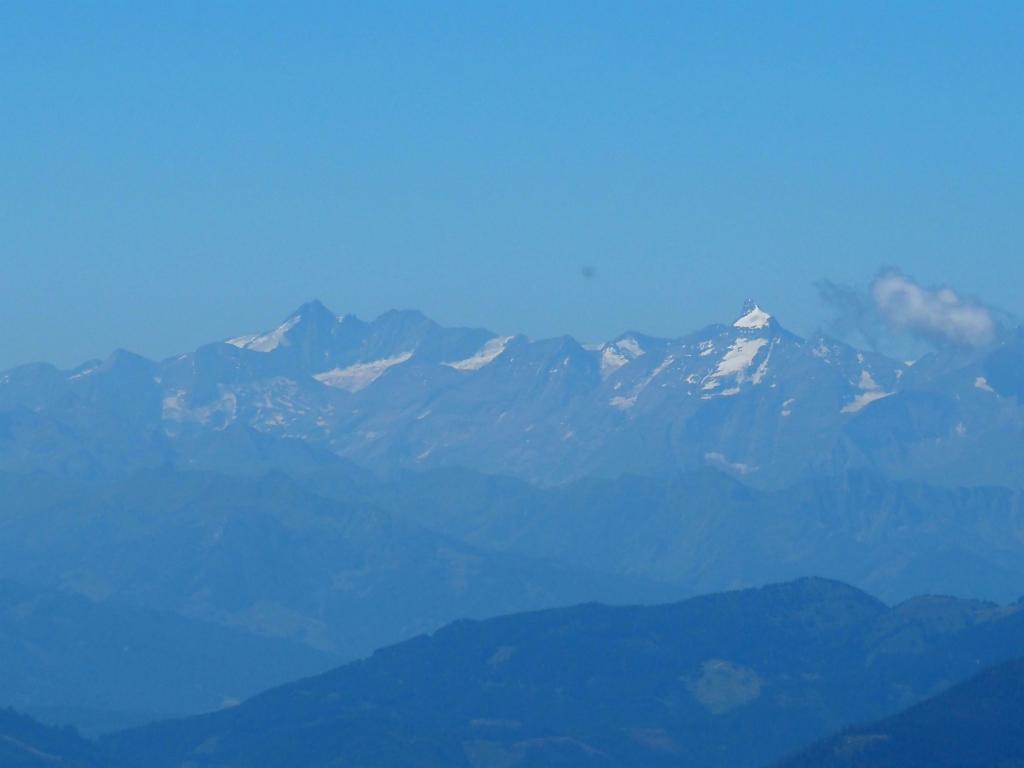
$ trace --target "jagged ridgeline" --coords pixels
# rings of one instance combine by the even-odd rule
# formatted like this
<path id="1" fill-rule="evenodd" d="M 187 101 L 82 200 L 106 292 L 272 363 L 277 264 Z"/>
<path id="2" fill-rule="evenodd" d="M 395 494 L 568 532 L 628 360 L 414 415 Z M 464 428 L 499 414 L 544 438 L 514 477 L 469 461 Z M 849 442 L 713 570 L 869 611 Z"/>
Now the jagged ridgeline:
<path id="1" fill-rule="evenodd" d="M 764 765 L 844 727 L 894 713 L 1019 652 L 1024 558 L 1022 336 L 1006 331 L 984 349 L 933 354 L 911 364 L 862 351 L 826 337 L 800 338 L 753 302 L 734 321 L 671 340 L 631 332 L 596 346 L 440 326 L 416 312 L 390 312 L 370 322 L 335 314 L 314 301 L 271 331 L 217 342 L 161 362 L 122 351 L 66 372 L 41 363 L 0 373 L 0 666 L 7 684 L 3 701 L 46 723 L 74 722 L 92 735 L 160 719 L 162 724 L 92 742 L 11 714 L 2 745 L 25 764 L 192 766 L 391 765 Z M 685 597 L 811 575 L 840 579 L 854 588 L 821 579 L 655 607 Z M 257 695 L 257 691 L 335 667 L 334 671 Z"/>
<path id="2" fill-rule="evenodd" d="M 665 339 L 629 332 L 607 343 L 583 344 L 569 337 L 538 340 L 469 328 L 445 328 L 414 311 L 391 311 L 368 323 L 312 302 L 299 308 L 274 330 L 220 341 L 157 363 L 123 351 L 65 372 L 41 363 L 0 373 L 0 468 L 91 475 L 166 464 L 256 473 L 272 468 L 294 471 L 337 464 L 342 458 L 372 469 L 458 466 L 556 484 L 587 475 L 664 474 L 711 465 L 761 487 L 778 487 L 812 475 L 866 466 L 895 477 L 954 484 L 1019 485 L 1024 474 L 1024 416 L 1018 398 L 1024 388 L 1024 341 L 1019 331 L 1006 332 L 983 350 L 935 353 L 911 364 L 860 350 L 821 335 L 805 339 L 787 331 L 768 313 L 751 302 L 731 325 L 712 325 L 680 338 Z"/>
<path id="3" fill-rule="evenodd" d="M 0 765 L 30 768 L 54 765 L 99 768 L 132 766 L 214 768 L 368 765 L 380 767 L 491 768 L 495 766 L 764 766 L 789 753 L 799 752 L 787 766 L 1014 766 L 1023 746 L 1019 729 L 1022 683 L 1020 662 L 998 666 L 964 685 L 956 685 L 986 667 L 1013 659 L 1024 643 L 1022 607 L 925 596 L 891 607 L 852 587 L 821 579 L 805 579 L 760 589 L 723 593 L 660 606 L 611 607 L 592 604 L 476 621 L 461 621 L 322 674 L 273 689 L 240 704 L 206 715 L 160 722 L 87 741 L 71 731 L 43 726 L 14 712 L 0 712 Z M 839 735 L 799 753 L 800 748 L 838 730 Z M 868 726 L 850 725 L 889 716 Z"/>

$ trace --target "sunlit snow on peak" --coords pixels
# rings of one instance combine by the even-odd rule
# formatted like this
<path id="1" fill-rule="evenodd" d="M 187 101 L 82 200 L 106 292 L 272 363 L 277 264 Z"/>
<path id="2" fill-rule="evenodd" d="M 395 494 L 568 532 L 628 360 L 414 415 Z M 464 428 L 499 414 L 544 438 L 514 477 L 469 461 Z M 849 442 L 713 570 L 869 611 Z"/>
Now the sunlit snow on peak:
<path id="1" fill-rule="evenodd" d="M 486 342 L 483 347 L 470 357 L 459 361 L 442 363 L 444 365 L 462 371 L 475 371 L 491 363 L 503 353 L 512 336 L 494 337 Z"/>
<path id="2" fill-rule="evenodd" d="M 604 379 L 629 362 L 628 358 L 621 353 L 614 345 L 609 345 L 602 350 L 601 361 L 601 374 Z"/>
<path id="3" fill-rule="evenodd" d="M 616 342 L 604 346 L 601 351 L 601 377 L 606 378 L 631 361 L 646 354 L 635 338 L 627 337 Z"/>
<path id="4" fill-rule="evenodd" d="M 251 335 L 245 335 L 230 339 L 229 339 L 224 343 L 240 348 L 246 348 L 246 346 L 254 341 L 259 336 L 250 334 Z"/>
<path id="5" fill-rule="evenodd" d="M 271 352 L 282 345 L 287 345 L 286 334 L 301 321 L 301 316 L 296 315 L 290 318 L 276 329 L 267 334 L 256 336 L 244 336 L 229 340 L 227 343 L 240 348 L 258 352 Z"/>
<path id="6" fill-rule="evenodd" d="M 643 355 L 645 351 L 634 337 L 627 337 L 616 342 L 615 346 L 633 358 L 639 357 Z"/>
<path id="7" fill-rule="evenodd" d="M 734 322 L 734 327 L 744 329 L 762 329 L 768 326 L 773 317 L 756 305 L 752 305 L 754 306 L 741 317 Z"/>

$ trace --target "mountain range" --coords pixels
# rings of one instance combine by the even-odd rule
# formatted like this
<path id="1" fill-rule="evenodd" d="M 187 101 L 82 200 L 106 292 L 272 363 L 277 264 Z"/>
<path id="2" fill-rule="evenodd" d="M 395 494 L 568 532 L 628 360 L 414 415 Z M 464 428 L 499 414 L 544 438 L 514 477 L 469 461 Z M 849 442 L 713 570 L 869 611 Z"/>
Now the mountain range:
<path id="1" fill-rule="evenodd" d="M 888 478 L 863 470 L 805 480 L 779 490 L 759 490 L 716 469 L 707 468 L 666 477 L 587 478 L 552 488 L 538 488 L 517 480 L 456 469 L 411 473 L 387 482 L 356 485 L 319 476 L 306 481 L 324 495 L 355 498 L 482 549 L 557 560 L 577 567 L 651 580 L 674 586 L 680 594 L 692 595 L 757 585 L 813 574 L 842 580 L 893 602 L 924 593 L 953 594 L 1010 602 L 1024 594 L 1024 497 L 1017 491 L 995 487 L 950 488 Z"/>
<path id="2" fill-rule="evenodd" d="M 49 722 L 72 723 L 88 733 L 105 732 L 166 717 L 216 709 L 243 700 L 270 686 L 329 669 L 339 658 L 296 642 L 264 637 L 167 612 L 140 609 L 117 601 L 94 602 L 80 595 L 0 581 L 0 702 Z"/>
<path id="3" fill-rule="evenodd" d="M 112 762 L 100 752 L 96 745 L 82 738 L 74 729 L 46 726 L 24 715 L 8 709 L 0 709 L 0 764 L 7 768 L 47 768 L 57 765 L 66 768 L 113 768 Z"/>
<path id="4" fill-rule="evenodd" d="M 1024 754 L 1019 725 L 1024 679 L 1018 655 L 1024 641 L 1024 607 L 931 596 L 915 598 L 891 607 L 854 588 L 823 579 L 804 579 L 757 589 L 716 594 L 659 606 L 611 607 L 593 604 L 474 621 L 465 619 L 330 671 L 267 691 L 242 703 L 206 715 L 163 721 L 85 741 L 71 729 L 47 727 L 9 710 L 0 711 L 0 764 L 14 768 L 65 765 L 80 768 L 280 766 L 435 766 L 481 768 L 548 766 L 765 766 L 779 761 L 777 768 L 860 766 L 864 768 L 1017 765 Z"/>
<path id="5" fill-rule="evenodd" d="M 31 477 L 0 474 L 0 492 L 6 500 L 0 511 L 0 577 L 47 589 L 71 591 L 94 601 L 165 612 L 254 634 L 287 639 L 347 660 L 368 653 L 383 644 L 428 631 L 458 617 L 478 617 L 598 599 L 624 602 L 667 598 L 673 589 L 641 577 L 629 578 L 524 555 L 481 550 L 360 501 L 342 502 L 309 493 L 285 475 L 271 474 L 255 480 L 208 473 L 165 470 L 146 470 L 116 481 L 100 483 L 42 481 Z"/>
<path id="6" fill-rule="evenodd" d="M 0 701 L 53 722 L 72 722 L 90 733 L 163 715 L 203 712 L 293 677 L 317 672 L 461 618 L 480 618 L 589 601 L 647 604 L 814 574 L 846 581 L 897 603 L 919 594 L 952 594 L 1012 603 L 1024 590 L 1024 510 L 1019 493 L 999 488 L 947 489 L 860 472 L 802 482 L 780 491 L 759 490 L 711 468 L 664 478 L 630 476 L 581 480 L 550 488 L 454 468 L 407 473 L 384 480 L 331 470 L 295 476 L 274 472 L 253 478 L 165 468 L 94 480 L 0 473 L 0 580 L 0 633 L 9 677 Z M 173 684 L 152 685 L 151 664 L 173 675 Z"/>
<path id="7" fill-rule="evenodd" d="M 932 696 L 949 712 L 961 706 L 941 692 L 989 665 L 1021 656 L 1024 570 L 1024 331 L 1004 331 L 985 349 L 943 349 L 912 362 L 894 360 L 821 335 L 799 338 L 753 302 L 734 321 L 669 340 L 631 332 L 597 345 L 440 326 L 417 312 L 389 312 L 368 323 L 311 301 L 269 331 L 231 338 L 158 362 L 125 351 L 66 370 L 38 363 L 0 373 L 0 702 L 49 723 L 73 722 L 90 734 L 110 733 L 97 744 L 7 711 L 0 719 L 0 755 L 14 765 L 316 766 L 761 765 L 781 759 L 897 760 L 915 745 L 913 728 L 883 718 L 941 727 L 938 709 L 898 711 Z"/>
<path id="8" fill-rule="evenodd" d="M 493 766 L 762 766 L 851 723 L 889 715 L 1020 652 L 1024 638 L 1022 607 L 923 596 L 891 608 L 866 594 L 836 582 L 808 579 L 764 588 L 714 595 L 662 606 L 613 608 L 594 604 L 476 621 L 461 621 L 327 673 L 266 692 L 232 709 L 113 734 L 100 741 L 105 753 L 127 765 L 168 766 L 373 766 L 489 768 Z"/>
<path id="9" fill-rule="evenodd" d="M 630 332 L 604 344 L 583 344 L 570 337 L 536 340 L 479 329 L 442 327 L 416 311 L 390 311 L 370 322 L 334 313 L 315 300 L 299 308 L 272 330 L 211 343 L 160 362 L 122 351 L 66 371 L 41 363 L 0 372 L 0 469 L 86 476 L 164 465 L 243 472 L 336 465 L 382 471 L 460 466 L 552 485 L 587 476 L 664 475 L 711 465 L 761 487 L 776 488 L 813 476 L 866 467 L 896 478 L 955 485 L 993 484 L 1019 487 L 1024 468 L 1024 332 L 1006 330 L 991 348 L 936 351 L 912 364 L 854 348 L 828 336 L 798 337 L 752 302 L 731 325 L 716 324 L 671 340 Z"/>

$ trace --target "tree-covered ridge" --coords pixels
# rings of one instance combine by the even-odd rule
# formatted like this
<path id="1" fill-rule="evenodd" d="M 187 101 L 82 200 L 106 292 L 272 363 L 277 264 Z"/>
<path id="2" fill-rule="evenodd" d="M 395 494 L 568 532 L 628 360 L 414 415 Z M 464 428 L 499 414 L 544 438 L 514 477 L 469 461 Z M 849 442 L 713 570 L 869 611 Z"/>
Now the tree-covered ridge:
<path id="1" fill-rule="evenodd" d="M 386 766 L 692 766 L 760 766 L 845 725 L 897 711 L 976 672 L 980 664 L 1011 658 L 1024 642 L 1024 615 L 1018 608 L 925 597 L 891 608 L 866 594 L 836 582 L 808 579 L 765 588 L 714 595 L 662 606 L 615 608 L 593 604 L 479 621 L 461 621 L 320 676 L 272 690 L 230 710 L 116 734 L 103 742 L 111 754 L 128 761 L 145 759 L 150 766 L 326 766 L 340 764 Z"/>
<path id="2" fill-rule="evenodd" d="M 780 763 L 777 768 L 1012 768 L 1024 763 L 1024 660 L 1015 660 L 989 669 L 941 694 L 888 719 L 847 729 Z"/>

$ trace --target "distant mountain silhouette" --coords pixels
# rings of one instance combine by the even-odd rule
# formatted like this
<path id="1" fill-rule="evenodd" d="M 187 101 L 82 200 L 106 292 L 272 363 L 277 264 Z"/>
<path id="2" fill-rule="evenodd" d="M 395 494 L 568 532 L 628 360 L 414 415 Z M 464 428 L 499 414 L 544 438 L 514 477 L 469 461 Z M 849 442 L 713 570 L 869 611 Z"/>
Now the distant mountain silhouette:
<path id="1" fill-rule="evenodd" d="M 0 579 L 0 703 L 57 722 L 72 721 L 93 730 L 110 730 L 163 717 L 216 709 L 255 694 L 261 689 L 329 668 L 336 657 L 293 642 L 261 637 L 168 613 L 140 609 L 113 601 L 99 603 L 61 591 L 37 589 Z"/>
<path id="2" fill-rule="evenodd" d="M 0 577 L 31 585 L 78 592 L 96 601 L 123 603 L 133 607 L 168 612 L 254 634 L 287 639 L 349 659 L 461 617 L 478 617 L 598 599 L 621 602 L 668 599 L 681 591 L 641 577 L 621 576 L 512 553 L 489 552 L 435 532 L 367 503 L 332 500 L 309 492 L 280 472 L 253 479 L 206 473 L 154 469 L 112 482 L 59 482 L 31 477 L 0 475 L 0 492 L 7 502 L 0 510 Z"/>
<path id="3" fill-rule="evenodd" d="M 536 340 L 479 329 L 442 327 L 416 311 L 390 311 L 367 323 L 310 301 L 293 312 L 276 328 L 210 344 L 163 361 L 150 361 L 122 350 L 67 371 L 39 363 L 0 372 L 0 470 L 92 477 L 166 465 L 254 474 L 274 468 L 293 471 L 349 461 L 379 471 L 461 466 L 553 485 L 586 476 L 665 475 L 711 465 L 761 487 L 778 488 L 812 476 L 865 467 L 891 477 L 959 485 L 1000 484 L 1020 488 L 1024 470 L 1024 331 L 1005 332 L 990 349 L 936 353 L 912 364 L 854 348 L 825 336 L 797 337 L 757 304 L 748 304 L 732 324 L 715 324 L 678 338 L 658 338 L 631 331 L 603 344 L 585 345 L 570 337 Z"/>
<path id="4" fill-rule="evenodd" d="M 73 729 L 48 727 L 9 709 L 0 709 L 0 764 L 5 768 L 52 768 L 57 765 L 63 768 L 114 768 L 113 764 L 91 743 L 83 739 Z"/>
<path id="5" fill-rule="evenodd" d="M 433 634 L 378 651 L 368 659 L 260 695 L 230 710 L 114 734 L 101 742 L 110 755 L 131 765 L 208 767 L 249 766 L 456 766 L 760 766 L 847 724 L 890 714 L 975 673 L 981 666 L 1013 657 L 1024 643 L 1024 611 L 942 598 L 920 598 L 892 608 L 849 586 L 816 578 L 753 590 L 720 594 L 664 606 L 615 608 L 590 605 L 452 624 Z"/>
<path id="6" fill-rule="evenodd" d="M 985 671 L 970 680 L 888 719 L 847 729 L 838 735 L 823 741 L 778 764 L 778 768 L 1008 768 L 1024 764 L 1024 660 L 1015 660 Z"/>
<path id="7" fill-rule="evenodd" d="M 1019 598 L 1024 586 L 1024 496 L 1001 488 L 948 489 L 912 482 L 889 480 L 878 474 L 861 471 L 804 481 L 779 491 L 766 492 L 751 488 L 718 470 L 706 469 L 665 478 L 626 476 L 615 479 L 590 478 L 554 488 L 539 489 L 517 480 L 453 469 L 407 474 L 388 483 L 357 486 L 327 475 L 308 479 L 308 485 L 324 495 L 357 498 L 477 547 L 559 560 L 576 566 L 644 577 L 677 586 L 690 595 L 768 583 L 814 574 L 851 583 L 893 602 L 926 592 L 981 597 L 1004 602 Z"/>

